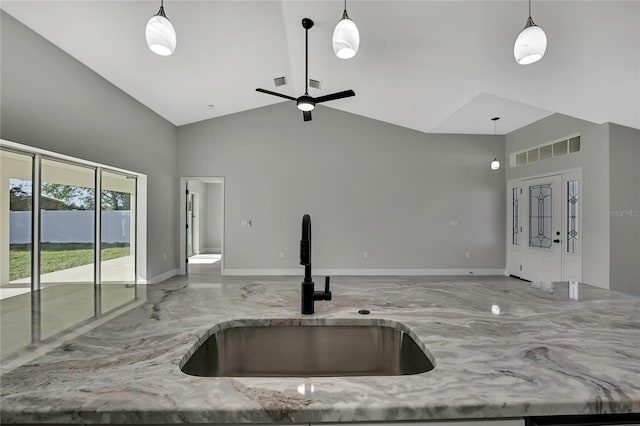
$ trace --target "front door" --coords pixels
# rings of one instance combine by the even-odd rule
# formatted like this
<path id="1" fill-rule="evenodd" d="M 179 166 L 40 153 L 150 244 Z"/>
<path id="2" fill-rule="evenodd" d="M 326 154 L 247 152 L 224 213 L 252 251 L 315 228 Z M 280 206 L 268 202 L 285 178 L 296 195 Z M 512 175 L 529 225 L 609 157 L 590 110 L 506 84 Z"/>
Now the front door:
<path id="1" fill-rule="evenodd" d="M 561 219 L 562 209 L 561 199 L 562 193 L 562 175 L 557 175 L 521 181 L 523 190 L 519 201 L 520 205 L 522 234 L 525 238 L 524 244 L 521 244 L 521 251 L 522 269 L 519 276 L 524 279 L 536 282 L 562 280 L 562 223 Z"/>

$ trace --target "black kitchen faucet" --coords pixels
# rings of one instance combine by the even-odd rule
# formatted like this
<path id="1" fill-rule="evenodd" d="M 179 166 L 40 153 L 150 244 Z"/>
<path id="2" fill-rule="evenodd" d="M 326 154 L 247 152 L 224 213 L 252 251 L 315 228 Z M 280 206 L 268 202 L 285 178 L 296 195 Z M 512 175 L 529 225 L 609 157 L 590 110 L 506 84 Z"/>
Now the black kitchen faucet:
<path id="1" fill-rule="evenodd" d="M 304 279 L 301 284 L 301 314 L 314 314 L 314 302 L 317 300 L 331 300 L 332 295 L 329 289 L 330 285 L 330 276 L 325 277 L 325 291 L 315 291 L 314 287 L 314 283 L 311 276 L 311 220 L 309 214 L 304 214 L 302 221 L 302 236 L 300 244 L 300 264 L 305 266 L 305 272 Z"/>

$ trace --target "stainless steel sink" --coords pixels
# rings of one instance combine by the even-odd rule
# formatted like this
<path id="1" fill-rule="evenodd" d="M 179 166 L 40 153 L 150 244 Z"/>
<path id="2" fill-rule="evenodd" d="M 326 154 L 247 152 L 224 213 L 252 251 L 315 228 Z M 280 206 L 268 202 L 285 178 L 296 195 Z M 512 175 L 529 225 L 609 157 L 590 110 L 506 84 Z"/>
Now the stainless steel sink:
<path id="1" fill-rule="evenodd" d="M 284 325 L 252 326 L 228 327 L 217 331 L 199 346 L 181 368 L 184 373 L 195 376 L 220 377 L 306 377 L 329 376 L 391 376 L 415 374 L 429 371 L 435 367 L 427 355 L 407 333 L 397 328 L 377 325 Z"/>

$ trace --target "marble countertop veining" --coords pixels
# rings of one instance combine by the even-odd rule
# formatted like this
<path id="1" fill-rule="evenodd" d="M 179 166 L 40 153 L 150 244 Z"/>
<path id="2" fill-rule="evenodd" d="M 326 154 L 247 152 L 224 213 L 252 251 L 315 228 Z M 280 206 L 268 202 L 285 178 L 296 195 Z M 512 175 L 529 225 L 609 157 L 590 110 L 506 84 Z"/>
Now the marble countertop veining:
<path id="1" fill-rule="evenodd" d="M 544 415 L 614 413 L 640 413 L 640 298 L 583 285 L 579 301 L 568 300 L 567 283 L 556 283 L 552 293 L 506 277 L 333 277 L 333 301 L 316 303 L 316 315 L 300 315 L 300 277 L 239 278 L 194 276 L 182 276 L 148 288 L 148 302 L 1 376 L 0 411 L 2 423 L 114 423 L 118 424 L 320 422 L 499 418 Z M 436 369 L 422 374 L 392 377 L 242 378 L 193 377 L 182 373 L 179 367 L 196 342 L 221 323 L 231 321 L 271 321 L 275 319 L 284 323 L 306 321 L 322 323 L 378 323 L 389 320 L 404 323 L 436 359 Z M 372 311 L 367 317 L 357 313 L 362 307 Z"/>

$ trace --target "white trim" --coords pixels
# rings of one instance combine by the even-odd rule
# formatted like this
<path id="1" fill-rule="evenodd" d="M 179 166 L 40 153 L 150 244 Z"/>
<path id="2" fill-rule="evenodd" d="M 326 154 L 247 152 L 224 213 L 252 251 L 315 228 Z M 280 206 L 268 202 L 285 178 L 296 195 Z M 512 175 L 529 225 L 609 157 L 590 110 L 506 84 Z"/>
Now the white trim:
<path id="1" fill-rule="evenodd" d="M 136 245 L 136 269 L 137 283 L 146 282 L 148 277 L 147 266 L 147 260 L 148 256 L 147 251 L 147 229 L 148 225 L 147 216 L 147 204 L 148 200 L 147 179 L 147 175 L 138 175 L 136 185 Z"/>
<path id="2" fill-rule="evenodd" d="M 179 274 L 181 270 L 177 269 L 173 269 L 161 274 L 151 278 L 152 279 L 146 280 L 140 280 L 139 279 L 138 284 L 157 284 L 162 282 Z"/>
<path id="3" fill-rule="evenodd" d="M 116 171 L 121 173 L 130 175 L 141 176 L 141 173 L 119 168 L 106 164 L 87 160 L 59 153 L 38 148 L 32 146 L 9 141 L 4 139 L 0 139 L 0 147 L 5 147 L 14 149 L 20 151 L 24 151 L 55 159 L 65 160 L 76 164 L 88 166 L 95 168 L 101 167 L 102 168 L 109 171 Z"/>
<path id="4" fill-rule="evenodd" d="M 314 275 L 366 276 L 412 276 L 463 275 L 475 275 L 482 276 L 499 275 L 503 276 L 506 275 L 506 269 L 494 269 L 317 269 L 313 271 Z M 293 276 L 298 275 L 302 276 L 304 272 L 302 268 L 298 269 L 245 269 L 227 268 L 224 275 L 231 276 Z"/>

